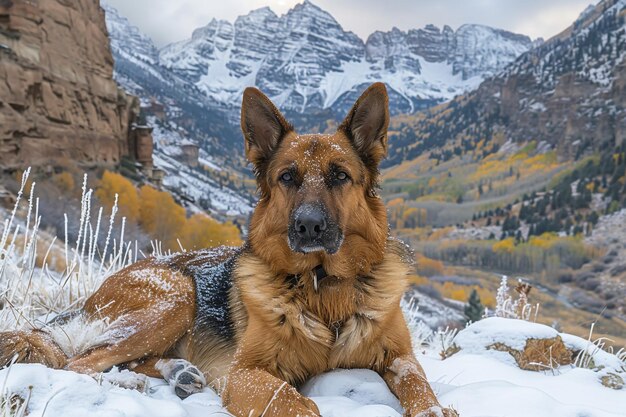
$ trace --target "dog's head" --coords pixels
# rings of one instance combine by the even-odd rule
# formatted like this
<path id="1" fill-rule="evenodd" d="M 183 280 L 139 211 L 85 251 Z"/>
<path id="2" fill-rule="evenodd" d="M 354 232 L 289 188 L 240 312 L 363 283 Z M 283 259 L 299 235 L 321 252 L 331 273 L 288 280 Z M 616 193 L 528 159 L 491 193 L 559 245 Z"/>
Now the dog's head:
<path id="1" fill-rule="evenodd" d="M 249 241 L 253 251 L 278 272 L 301 273 L 322 264 L 331 275 L 347 276 L 369 271 L 369 266 L 382 260 L 387 234 L 387 221 L 384 205 L 375 193 L 378 177 L 378 165 L 387 152 L 388 98 L 384 84 L 376 83 L 369 87 L 357 101 L 335 134 L 297 134 L 270 100 L 257 89 L 249 88 L 244 92 L 241 121 L 247 158 L 253 164 L 261 196 L 251 220 Z"/>

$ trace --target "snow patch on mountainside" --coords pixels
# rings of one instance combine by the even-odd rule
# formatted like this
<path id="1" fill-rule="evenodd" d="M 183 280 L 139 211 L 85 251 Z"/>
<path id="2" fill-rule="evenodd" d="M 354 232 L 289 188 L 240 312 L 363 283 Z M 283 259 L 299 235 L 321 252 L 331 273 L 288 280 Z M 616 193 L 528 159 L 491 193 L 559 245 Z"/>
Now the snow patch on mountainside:
<path id="1" fill-rule="evenodd" d="M 203 166 L 215 171 L 222 171 L 221 164 L 205 151 L 200 148 L 199 167 L 193 168 L 178 160 L 181 150 L 180 146 L 189 141 L 179 133 L 172 124 L 164 125 L 158 122 L 150 116 L 149 123 L 154 126 L 153 135 L 155 143 L 155 149 L 153 156 L 155 165 L 164 170 L 166 174 L 163 180 L 163 185 L 172 192 L 181 197 L 195 207 L 197 211 L 206 210 L 213 213 L 229 216 L 247 215 L 253 210 L 252 196 L 244 192 L 238 192 L 221 184 L 202 167 Z"/>

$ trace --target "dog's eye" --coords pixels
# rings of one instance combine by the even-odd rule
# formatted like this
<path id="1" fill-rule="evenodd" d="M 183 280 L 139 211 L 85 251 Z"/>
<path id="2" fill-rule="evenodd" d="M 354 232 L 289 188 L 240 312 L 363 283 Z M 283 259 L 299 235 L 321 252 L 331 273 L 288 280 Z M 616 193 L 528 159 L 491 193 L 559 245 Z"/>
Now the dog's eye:
<path id="1" fill-rule="evenodd" d="M 342 171 L 336 174 L 336 179 L 340 181 L 346 181 L 349 177 L 347 173 Z"/>
<path id="2" fill-rule="evenodd" d="M 287 172 L 281 175 L 280 180 L 286 183 L 292 182 L 293 181 L 293 177 L 291 173 Z"/>

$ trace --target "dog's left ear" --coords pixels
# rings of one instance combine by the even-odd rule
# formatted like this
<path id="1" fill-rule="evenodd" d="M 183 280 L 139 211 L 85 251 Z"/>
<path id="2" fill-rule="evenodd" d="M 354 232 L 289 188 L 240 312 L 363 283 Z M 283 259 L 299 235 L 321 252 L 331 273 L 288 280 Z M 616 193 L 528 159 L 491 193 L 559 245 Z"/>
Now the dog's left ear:
<path id="1" fill-rule="evenodd" d="M 361 95 L 340 126 L 339 130 L 343 131 L 351 140 L 353 144 L 366 164 L 372 166 L 377 167 L 387 152 L 387 133 L 389 122 L 389 101 L 386 86 L 379 82 L 372 85 Z"/>
<path id="2" fill-rule="evenodd" d="M 256 88 L 252 87 L 247 87 L 244 92 L 241 111 L 241 126 L 244 137 L 244 143 L 246 156 L 249 161 L 258 167 L 269 159 L 285 135 L 293 129 L 269 98 Z"/>

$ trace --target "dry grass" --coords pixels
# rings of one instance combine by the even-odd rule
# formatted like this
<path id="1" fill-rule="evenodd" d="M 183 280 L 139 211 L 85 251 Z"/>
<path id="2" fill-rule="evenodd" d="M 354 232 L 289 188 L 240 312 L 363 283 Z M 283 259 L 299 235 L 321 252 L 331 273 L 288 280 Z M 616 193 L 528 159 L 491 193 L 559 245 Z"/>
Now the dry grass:
<path id="1" fill-rule="evenodd" d="M 122 226 L 120 236 L 112 237 L 113 224 L 116 220 L 117 206 L 113 206 L 108 226 L 103 224 L 103 210 L 92 211 L 92 201 L 93 191 L 87 189 L 87 176 L 83 182 L 78 236 L 75 242 L 68 242 L 67 234 L 69 219 L 65 216 L 65 242 L 61 245 L 56 239 L 40 231 L 41 217 L 39 213 L 39 201 L 36 197 L 34 182 L 30 186 L 28 201 L 24 201 L 24 192 L 27 185 L 30 170 L 25 170 L 15 206 L 4 223 L 0 243 L 0 331 L 24 328 L 40 328 L 57 315 L 78 309 L 108 275 L 135 261 L 138 252 L 132 242 L 124 242 L 124 230 L 125 218 L 121 219 Z M 97 245 L 102 232 L 106 234 L 104 246 Z M 20 211 L 26 214 L 21 221 L 17 215 Z"/>
<path id="2" fill-rule="evenodd" d="M 30 389 L 25 399 L 16 394 L 8 392 L 6 385 L 11 372 L 10 367 L 2 383 L 0 390 L 0 417 L 23 417 L 27 415 L 27 409 L 32 391 L 32 389 Z"/>

